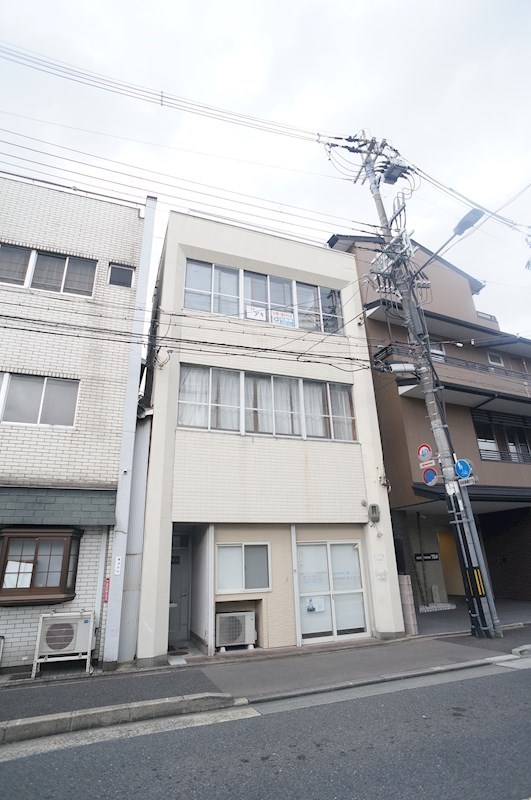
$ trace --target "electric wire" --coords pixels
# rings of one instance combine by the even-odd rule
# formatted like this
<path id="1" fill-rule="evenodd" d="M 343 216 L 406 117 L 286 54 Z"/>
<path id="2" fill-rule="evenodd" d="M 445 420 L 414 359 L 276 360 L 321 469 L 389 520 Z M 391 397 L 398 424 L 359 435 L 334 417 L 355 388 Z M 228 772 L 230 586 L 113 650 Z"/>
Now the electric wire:
<path id="1" fill-rule="evenodd" d="M 0 114 L 2 114 L 37 123 L 88 134 L 95 136 L 99 136 L 163 149 L 238 163 L 265 168 L 306 175 L 329 180 L 337 181 L 342 179 L 330 174 L 320 173 L 277 164 L 256 161 L 205 151 L 200 151 L 159 142 L 154 142 L 92 129 L 69 125 L 61 123 L 11 112 L 0 108 Z"/>
<path id="2" fill-rule="evenodd" d="M 194 192 L 198 192 L 195 187 L 202 189 L 210 189 L 245 199 L 246 205 L 253 207 L 259 207 L 247 202 L 249 199 L 271 204 L 282 205 L 283 209 L 293 209 L 297 211 L 302 211 L 306 215 L 310 214 L 319 216 L 320 219 L 329 219 L 375 230 L 377 226 L 322 212 L 318 212 L 298 206 L 249 194 L 212 185 L 173 175 L 150 168 L 138 167 L 136 165 L 63 145 L 58 145 L 48 140 L 38 138 L 0 127 L 1 132 L 14 136 L 18 136 L 40 144 L 103 161 L 133 170 L 144 172 L 192 185 Z M 137 177 L 148 180 L 143 176 L 133 176 L 120 170 L 113 170 L 98 164 L 93 165 L 76 159 L 71 159 L 38 149 L 34 149 L 26 146 L 0 139 L 2 143 L 50 156 L 57 158 L 61 158 L 88 166 L 92 166 L 129 177 Z M 199 191 L 199 193 L 219 198 L 219 195 L 213 195 L 207 192 Z M 162 185 L 174 187 L 174 184 L 156 181 Z M 225 198 L 231 202 L 235 202 L 229 198 Z"/>
<path id="3" fill-rule="evenodd" d="M 34 51 L 14 46 L 6 42 L 0 42 L 0 57 L 26 67 L 74 82 L 141 101 L 210 118 L 267 132 L 308 141 L 318 142 L 325 138 L 337 138 L 310 130 L 234 112 L 177 96 L 162 90 L 156 90 L 106 76 L 102 74 L 81 69 L 71 64 L 47 57 Z"/>

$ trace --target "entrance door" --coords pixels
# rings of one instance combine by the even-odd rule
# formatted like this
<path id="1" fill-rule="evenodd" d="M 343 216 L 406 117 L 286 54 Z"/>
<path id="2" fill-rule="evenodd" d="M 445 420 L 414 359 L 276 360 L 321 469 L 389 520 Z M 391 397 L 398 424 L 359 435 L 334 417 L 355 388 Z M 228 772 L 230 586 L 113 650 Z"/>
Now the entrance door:
<path id="1" fill-rule="evenodd" d="M 178 643 L 186 642 L 189 638 L 190 598 L 190 553 L 188 547 L 172 547 L 170 591 L 169 626 L 169 645 L 175 648 Z"/>
<path id="2" fill-rule="evenodd" d="M 461 571 L 454 534 L 448 531 L 439 531 L 438 536 L 439 550 L 444 578 L 447 596 L 463 596 L 465 595 Z"/>
<path id="3" fill-rule="evenodd" d="M 361 574 L 359 542 L 300 543 L 297 548 L 298 558 L 298 582 L 301 634 L 303 640 L 329 638 L 333 639 L 361 634 L 367 632 L 364 597 Z"/>

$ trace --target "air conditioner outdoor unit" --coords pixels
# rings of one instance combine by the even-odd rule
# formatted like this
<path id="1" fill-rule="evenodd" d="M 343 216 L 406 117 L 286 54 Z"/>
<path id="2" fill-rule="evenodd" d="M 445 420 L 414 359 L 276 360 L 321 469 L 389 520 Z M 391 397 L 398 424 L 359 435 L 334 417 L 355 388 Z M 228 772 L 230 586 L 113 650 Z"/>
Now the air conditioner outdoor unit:
<path id="1" fill-rule="evenodd" d="M 86 673 L 91 671 L 90 661 L 91 653 L 95 646 L 94 611 L 82 611 L 78 612 L 53 612 L 40 615 L 34 659 L 32 674 L 33 679 L 41 663 L 71 660 L 86 660 Z"/>
<path id="2" fill-rule="evenodd" d="M 223 649 L 227 646 L 247 645 L 249 648 L 253 648 L 256 637 L 255 624 L 255 612 L 247 612 L 219 613 L 216 616 L 216 646 Z"/>

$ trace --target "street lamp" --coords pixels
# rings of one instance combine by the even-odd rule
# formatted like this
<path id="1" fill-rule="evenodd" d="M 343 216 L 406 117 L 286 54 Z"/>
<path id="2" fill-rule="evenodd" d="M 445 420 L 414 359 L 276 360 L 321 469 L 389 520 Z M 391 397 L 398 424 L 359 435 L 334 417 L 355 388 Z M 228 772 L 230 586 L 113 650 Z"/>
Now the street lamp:
<path id="1" fill-rule="evenodd" d="M 412 274 L 411 278 L 414 278 L 428 266 L 453 239 L 461 235 L 471 228 L 484 216 L 484 212 L 477 208 L 472 208 L 457 224 L 454 228 L 452 235 L 438 248 L 423 265 Z"/>

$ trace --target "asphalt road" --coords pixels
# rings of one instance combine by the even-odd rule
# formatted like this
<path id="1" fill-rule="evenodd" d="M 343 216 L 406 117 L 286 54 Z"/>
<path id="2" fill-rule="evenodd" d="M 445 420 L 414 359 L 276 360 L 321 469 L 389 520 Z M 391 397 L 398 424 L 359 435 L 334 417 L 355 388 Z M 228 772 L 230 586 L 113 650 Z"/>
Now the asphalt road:
<path id="1" fill-rule="evenodd" d="M 26 800 L 67 797 L 71 800 L 84 800 L 88 797 L 153 800 L 226 800 L 336 800 L 412 800 L 430 798 L 445 800 L 522 800 L 531 794 L 531 669 L 489 668 L 494 674 L 457 680 L 430 678 L 427 685 L 412 681 L 382 695 L 375 686 L 372 694 L 342 701 L 336 692 L 332 703 L 292 709 L 272 703 L 241 710 L 245 717 L 237 719 L 238 709 L 212 720 L 196 719 L 191 727 L 166 730 L 179 722 L 167 720 L 158 724 L 167 726 L 164 733 L 146 723 L 131 734 L 93 731 L 54 743 L 33 743 L 33 756 L 21 745 L 5 745 L 0 752 L 0 781 L 3 796 Z"/>

